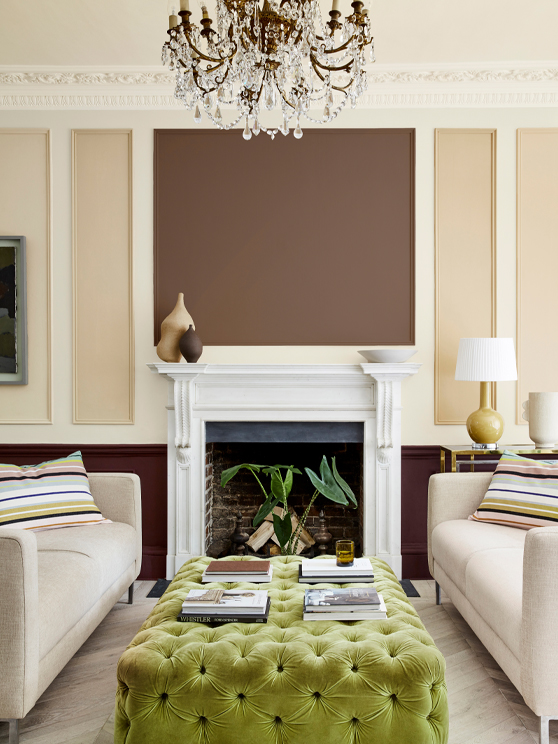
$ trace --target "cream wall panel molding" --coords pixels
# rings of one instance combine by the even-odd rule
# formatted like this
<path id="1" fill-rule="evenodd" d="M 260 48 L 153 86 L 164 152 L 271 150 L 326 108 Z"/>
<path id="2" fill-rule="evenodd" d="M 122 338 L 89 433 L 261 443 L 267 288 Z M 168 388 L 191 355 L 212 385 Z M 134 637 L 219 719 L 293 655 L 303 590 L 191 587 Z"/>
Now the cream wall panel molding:
<path id="1" fill-rule="evenodd" d="M 515 61 L 468 66 L 462 64 L 402 65 L 376 63 L 369 68 L 369 92 L 360 99 L 358 108 L 505 107 L 558 106 L 558 61 L 538 62 Z M 184 106 L 173 97 L 175 75 L 158 67 L 33 67 L 0 65 L 0 104 L 3 108 L 26 109 L 180 109 Z"/>
<path id="2" fill-rule="evenodd" d="M 52 237 L 51 200 L 51 162 L 50 131 L 43 129 L 0 129 L 0 160 L 2 177 L 0 181 L 0 235 L 26 235 L 28 368 L 28 385 L 0 385 L 0 424 L 52 424 L 51 313 L 51 253 Z"/>
<path id="3" fill-rule="evenodd" d="M 496 251 L 495 228 L 496 162 L 496 129 L 437 129 L 435 133 L 435 250 L 436 254 L 435 361 L 435 424 L 463 424 L 470 413 L 479 407 L 479 384 L 454 380 L 459 338 L 464 337 L 492 337 L 496 331 Z"/>
<path id="4" fill-rule="evenodd" d="M 558 128 L 517 129 L 517 340 L 518 374 L 516 415 L 518 424 L 527 424 L 522 418 L 522 402 L 528 399 L 529 392 L 558 391 L 558 350 L 553 329 L 558 312 L 558 293 L 557 289 L 558 259 Z"/>
<path id="5" fill-rule="evenodd" d="M 72 130 L 72 161 L 74 356 L 74 424 L 132 424 L 134 420 L 134 340 L 132 272 L 132 131 L 120 129 Z"/>

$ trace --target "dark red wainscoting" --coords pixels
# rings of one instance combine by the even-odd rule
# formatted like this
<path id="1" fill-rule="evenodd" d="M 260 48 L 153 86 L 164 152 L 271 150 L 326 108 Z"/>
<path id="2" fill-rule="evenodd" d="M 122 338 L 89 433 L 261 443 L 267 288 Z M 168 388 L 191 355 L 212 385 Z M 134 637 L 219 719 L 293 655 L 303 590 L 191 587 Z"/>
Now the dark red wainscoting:
<path id="1" fill-rule="evenodd" d="M 35 464 L 43 461 L 60 458 L 78 450 L 82 451 L 85 467 L 90 472 L 124 472 L 135 473 L 140 477 L 142 493 L 142 529 L 143 547 L 142 566 L 140 578 L 152 579 L 163 578 L 166 574 L 167 489 L 167 445 L 163 444 L 104 445 L 52 444 L 0 444 L 0 461 L 21 465 Z"/>
<path id="2" fill-rule="evenodd" d="M 428 495 L 428 481 L 431 475 L 439 471 L 440 459 L 440 448 L 436 446 L 420 446 L 408 445 L 402 447 L 401 500 L 402 516 L 402 544 L 403 578 L 416 579 L 427 579 L 431 578 L 428 567 L 427 550 L 427 517 Z"/>
<path id="3" fill-rule="evenodd" d="M 150 579 L 163 578 L 166 573 L 167 483 L 167 446 L 162 444 L 90 445 L 66 444 L 0 444 L 0 461 L 21 465 L 34 464 L 47 460 L 59 458 L 77 450 L 82 452 L 86 469 L 91 472 L 132 472 L 140 476 L 142 487 L 143 551 L 141 578 Z M 402 446 L 402 534 L 403 578 L 430 578 L 427 562 L 427 493 L 429 476 L 439 470 L 439 448 L 435 446 Z"/>

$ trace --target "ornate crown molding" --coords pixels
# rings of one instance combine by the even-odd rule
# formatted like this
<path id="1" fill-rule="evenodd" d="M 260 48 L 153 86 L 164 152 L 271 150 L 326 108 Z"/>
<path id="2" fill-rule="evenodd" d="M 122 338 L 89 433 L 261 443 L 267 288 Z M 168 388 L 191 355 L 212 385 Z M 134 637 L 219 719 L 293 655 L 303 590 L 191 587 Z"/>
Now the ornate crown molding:
<path id="1" fill-rule="evenodd" d="M 488 63 L 481 65 L 391 65 L 376 63 L 369 71 L 370 90 L 361 100 L 358 108 L 500 107 L 545 107 L 558 106 L 558 62 L 525 62 Z M 158 67 L 110 68 L 35 68 L 0 66 L 0 109 L 182 109 L 173 96 L 174 74 Z"/>

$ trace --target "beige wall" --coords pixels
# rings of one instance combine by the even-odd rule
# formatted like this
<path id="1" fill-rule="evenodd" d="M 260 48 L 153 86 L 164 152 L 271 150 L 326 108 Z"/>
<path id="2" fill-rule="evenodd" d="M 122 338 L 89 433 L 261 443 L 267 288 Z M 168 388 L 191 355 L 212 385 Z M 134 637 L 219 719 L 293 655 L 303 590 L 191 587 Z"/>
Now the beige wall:
<path id="1" fill-rule="evenodd" d="M 130 443 L 166 441 L 166 384 L 149 372 L 144 364 L 157 359 L 153 345 L 152 252 L 152 169 L 154 128 L 191 126 L 191 114 L 184 112 L 98 112 L 86 111 L 46 112 L 3 111 L 0 122 L 3 127 L 46 127 L 51 128 L 53 176 L 53 268 L 53 424 L 49 426 L 16 425 L 0 427 L 0 439 L 6 442 Z M 72 279 L 71 256 L 71 129 L 104 128 L 133 128 L 134 146 L 133 180 L 134 200 L 134 280 L 136 412 L 134 425 L 72 425 Z M 416 201 L 416 358 L 423 366 L 419 374 L 404 383 L 403 444 L 466 443 L 465 426 L 434 426 L 434 128 L 497 128 L 497 273 L 498 277 L 497 336 L 515 336 L 515 234 L 516 128 L 521 127 L 548 127 L 555 124 L 557 114 L 551 109 L 485 110 L 400 110 L 344 111 L 338 122 L 343 127 L 416 127 L 417 176 Z M 356 348 L 343 347 L 267 347 L 234 348 L 205 348 L 201 362 L 303 362 L 360 363 Z M 500 383 L 498 391 L 498 407 L 506 421 L 507 442 L 528 442 L 526 427 L 515 425 L 515 383 Z"/>
<path id="2" fill-rule="evenodd" d="M 366 0 L 376 41 L 377 59 L 380 63 L 486 62 L 492 60 L 547 60 L 556 58 L 556 28 L 558 24 L 558 3 L 554 0 L 537 0 L 528 4 L 521 0 L 470 0 L 466 3 L 438 0 Z M 42 0 L 0 0 L 0 64 L 59 65 L 158 65 L 168 21 L 166 0 L 97 0 L 85 3 L 74 0 L 57 0 L 47 4 Z M 322 11 L 326 19 L 332 0 L 321 0 Z M 201 14 L 198 2 L 190 5 L 197 23 Z M 350 11 L 350 0 L 342 0 L 340 7 L 344 15 Z"/>
<path id="3" fill-rule="evenodd" d="M 492 129 L 436 129 L 435 140 L 435 229 L 436 279 L 435 420 L 436 424 L 463 424 L 479 404 L 479 384 L 472 382 L 456 381 L 454 376 L 460 337 L 492 337 L 496 331 L 496 132 Z"/>
<path id="4" fill-rule="evenodd" d="M 558 349 L 552 329 L 558 312 L 558 293 L 557 289 L 558 261 L 558 128 L 550 129 L 523 129 L 518 131 L 517 146 L 517 271 L 518 300 L 517 315 L 518 379 L 518 398 L 517 415 L 518 423 L 526 424 L 522 419 L 522 402 L 529 398 L 529 392 L 557 391 Z"/>

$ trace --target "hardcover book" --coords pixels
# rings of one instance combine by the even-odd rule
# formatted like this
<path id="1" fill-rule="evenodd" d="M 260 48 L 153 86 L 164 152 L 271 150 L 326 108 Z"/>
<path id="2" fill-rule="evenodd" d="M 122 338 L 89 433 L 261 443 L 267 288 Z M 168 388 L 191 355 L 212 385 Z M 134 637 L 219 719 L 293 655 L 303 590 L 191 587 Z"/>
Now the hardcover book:
<path id="1" fill-rule="evenodd" d="M 267 590 L 242 590 L 198 589 L 190 590 L 182 606 L 182 613 L 196 616 L 207 615 L 215 616 L 219 615 L 226 616 L 245 616 L 261 615 L 265 614 L 268 597 Z"/>
<path id="2" fill-rule="evenodd" d="M 184 622 L 213 623 L 229 623 L 233 622 L 250 623 L 267 623 L 270 606 L 270 600 L 268 597 L 264 615 L 236 614 L 216 614 L 209 612 L 200 614 L 187 608 L 177 617 L 177 621 Z"/>
<path id="3" fill-rule="evenodd" d="M 237 574 L 244 573 L 255 574 L 257 573 L 264 574 L 268 573 L 271 565 L 269 560 L 255 560 L 253 561 L 212 561 L 206 568 L 204 573 L 209 574 Z"/>
<path id="4" fill-rule="evenodd" d="M 341 574 L 362 575 L 368 575 L 373 574 L 373 567 L 368 558 L 355 558 L 352 566 L 338 566 L 335 558 L 331 559 L 307 560 L 302 561 L 302 574 L 305 576 L 317 576 Z"/>
<path id="5" fill-rule="evenodd" d="M 347 574 L 342 571 L 338 574 L 313 576 L 305 576 L 302 572 L 302 567 L 300 564 L 299 569 L 299 583 L 313 584 L 328 583 L 340 584 L 359 583 L 373 583 L 375 578 L 372 569 L 368 575 L 361 575 Z"/>
<path id="6" fill-rule="evenodd" d="M 355 587 L 351 588 L 306 589 L 305 594 L 305 601 L 304 606 L 305 612 L 321 612 L 325 613 L 333 611 L 345 611 L 374 610 L 379 608 L 381 601 L 380 596 L 373 587 Z"/>

